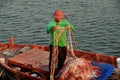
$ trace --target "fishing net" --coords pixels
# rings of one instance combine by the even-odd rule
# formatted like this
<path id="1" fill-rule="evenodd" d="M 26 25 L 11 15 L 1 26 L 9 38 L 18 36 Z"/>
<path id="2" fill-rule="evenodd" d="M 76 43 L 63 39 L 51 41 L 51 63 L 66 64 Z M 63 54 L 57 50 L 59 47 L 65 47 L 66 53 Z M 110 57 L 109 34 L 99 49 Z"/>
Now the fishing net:
<path id="1" fill-rule="evenodd" d="M 83 58 L 79 58 L 81 59 L 71 59 L 67 61 L 63 67 L 59 72 L 56 77 L 57 77 L 58 80 L 96 80 L 94 79 L 98 77 L 102 74 L 101 73 L 98 67 L 92 66 L 88 61 Z"/>
<path id="2" fill-rule="evenodd" d="M 69 30 L 69 45 L 70 43 L 69 49 L 71 53 L 71 57 L 70 55 L 68 60 L 67 58 L 67 61 L 66 61 L 64 66 L 62 68 L 58 73 L 56 77 L 57 79 L 58 80 L 94 80 L 101 75 L 101 72 L 99 68 L 94 66 L 91 64 L 90 63 L 90 62 L 83 58 L 77 58 L 74 53 L 73 49 L 72 40 L 71 33 Z"/>
<path id="3" fill-rule="evenodd" d="M 120 72 L 118 68 L 115 68 L 115 69 L 111 76 L 107 78 L 109 79 L 106 80 L 120 80 Z"/>

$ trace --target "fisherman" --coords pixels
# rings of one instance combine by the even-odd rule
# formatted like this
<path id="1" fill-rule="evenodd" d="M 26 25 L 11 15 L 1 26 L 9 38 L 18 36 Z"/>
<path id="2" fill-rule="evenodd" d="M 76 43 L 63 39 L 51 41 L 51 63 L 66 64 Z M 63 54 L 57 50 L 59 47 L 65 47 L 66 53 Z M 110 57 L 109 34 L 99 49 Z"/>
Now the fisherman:
<path id="1" fill-rule="evenodd" d="M 66 59 L 67 51 L 67 40 L 66 31 L 68 30 L 73 31 L 74 30 L 74 26 L 68 22 L 68 21 L 64 19 L 65 17 L 62 11 L 63 10 L 57 9 L 59 10 L 55 10 L 53 16 L 51 17 L 55 19 L 54 20 L 49 22 L 49 24 L 47 26 L 47 33 L 49 34 L 50 32 L 51 36 L 51 40 L 50 49 L 49 64 L 49 80 L 50 78 L 51 64 L 54 64 L 50 61 L 52 61 L 53 47 L 57 47 L 57 49 L 58 55 L 56 56 L 58 60 L 57 65 L 57 71 L 59 71 L 62 67 Z"/>

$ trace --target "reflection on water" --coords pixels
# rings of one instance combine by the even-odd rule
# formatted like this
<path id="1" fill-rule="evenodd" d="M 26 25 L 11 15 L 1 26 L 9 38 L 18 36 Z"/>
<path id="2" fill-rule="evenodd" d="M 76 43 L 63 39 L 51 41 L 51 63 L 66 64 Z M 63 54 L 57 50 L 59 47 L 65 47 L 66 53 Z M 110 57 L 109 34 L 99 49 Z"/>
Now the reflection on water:
<path id="1" fill-rule="evenodd" d="M 48 22 L 53 19 L 51 18 L 52 14 L 55 9 L 62 9 L 66 16 L 66 19 L 70 22 L 75 26 L 75 33 L 74 31 L 75 38 L 74 38 L 79 50 L 85 50 L 95 52 L 108 54 L 112 55 L 116 55 L 119 54 L 120 50 L 120 31 L 119 33 L 120 27 L 120 14 L 119 16 L 120 10 L 120 5 L 119 7 L 120 2 L 117 0 L 94 0 L 90 1 L 86 0 L 47 0 L 43 1 L 39 0 L 0 0 L 0 42 L 8 42 L 8 38 L 11 36 L 14 36 L 16 44 L 17 43 L 35 44 L 48 45 L 49 45 L 50 39 L 49 35 L 46 32 L 46 27 L 48 23 Z"/>

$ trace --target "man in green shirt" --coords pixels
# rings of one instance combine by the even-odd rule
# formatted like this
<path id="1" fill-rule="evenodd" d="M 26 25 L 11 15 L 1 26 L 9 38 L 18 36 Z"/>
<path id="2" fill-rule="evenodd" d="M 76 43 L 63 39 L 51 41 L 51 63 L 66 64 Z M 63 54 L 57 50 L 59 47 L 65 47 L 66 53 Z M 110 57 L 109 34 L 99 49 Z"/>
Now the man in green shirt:
<path id="1" fill-rule="evenodd" d="M 74 29 L 73 25 L 70 24 L 67 20 L 63 19 L 64 17 L 64 15 L 62 11 L 60 10 L 55 10 L 54 15 L 52 16 L 55 20 L 49 22 L 49 24 L 47 26 L 47 33 L 50 33 L 51 35 L 51 41 L 50 48 L 50 52 L 49 61 L 50 59 L 49 64 L 49 73 L 51 69 L 51 67 L 50 69 L 52 56 L 53 50 L 53 48 L 54 46 L 58 48 L 58 52 L 57 50 L 58 54 L 57 59 L 58 59 L 58 63 L 57 66 L 58 64 L 57 71 L 59 71 L 62 67 L 66 58 L 67 52 L 67 43 L 66 30 L 70 30 L 73 31 Z M 50 76 L 50 73 L 49 74 Z"/>

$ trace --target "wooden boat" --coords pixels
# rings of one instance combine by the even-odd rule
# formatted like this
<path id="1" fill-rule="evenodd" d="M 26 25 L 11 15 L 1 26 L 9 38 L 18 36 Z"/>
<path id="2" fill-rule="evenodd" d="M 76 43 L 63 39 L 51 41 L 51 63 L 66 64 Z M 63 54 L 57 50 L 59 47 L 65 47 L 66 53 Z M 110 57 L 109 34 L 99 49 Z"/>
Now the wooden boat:
<path id="1" fill-rule="evenodd" d="M 47 80 L 48 74 L 48 62 L 49 48 L 48 46 L 38 45 L 22 44 L 16 44 L 15 45 L 14 40 L 12 36 L 9 40 L 9 43 L 0 43 L 0 53 L 1 57 L 0 59 L 5 59 L 5 62 L 1 60 L 0 63 L 1 70 L 0 75 L 1 78 L 3 79 L 7 78 L 5 79 L 9 80 L 7 79 L 12 80 Z M 108 63 L 112 65 L 117 69 L 117 63 L 116 61 L 117 57 L 113 56 L 103 55 L 105 54 L 99 54 L 91 52 L 84 51 L 74 50 L 75 55 L 79 58 L 82 57 L 90 61 L 94 61 L 100 63 Z M 116 72 L 114 72 L 108 80 L 118 80 L 120 79 L 120 75 Z"/>

